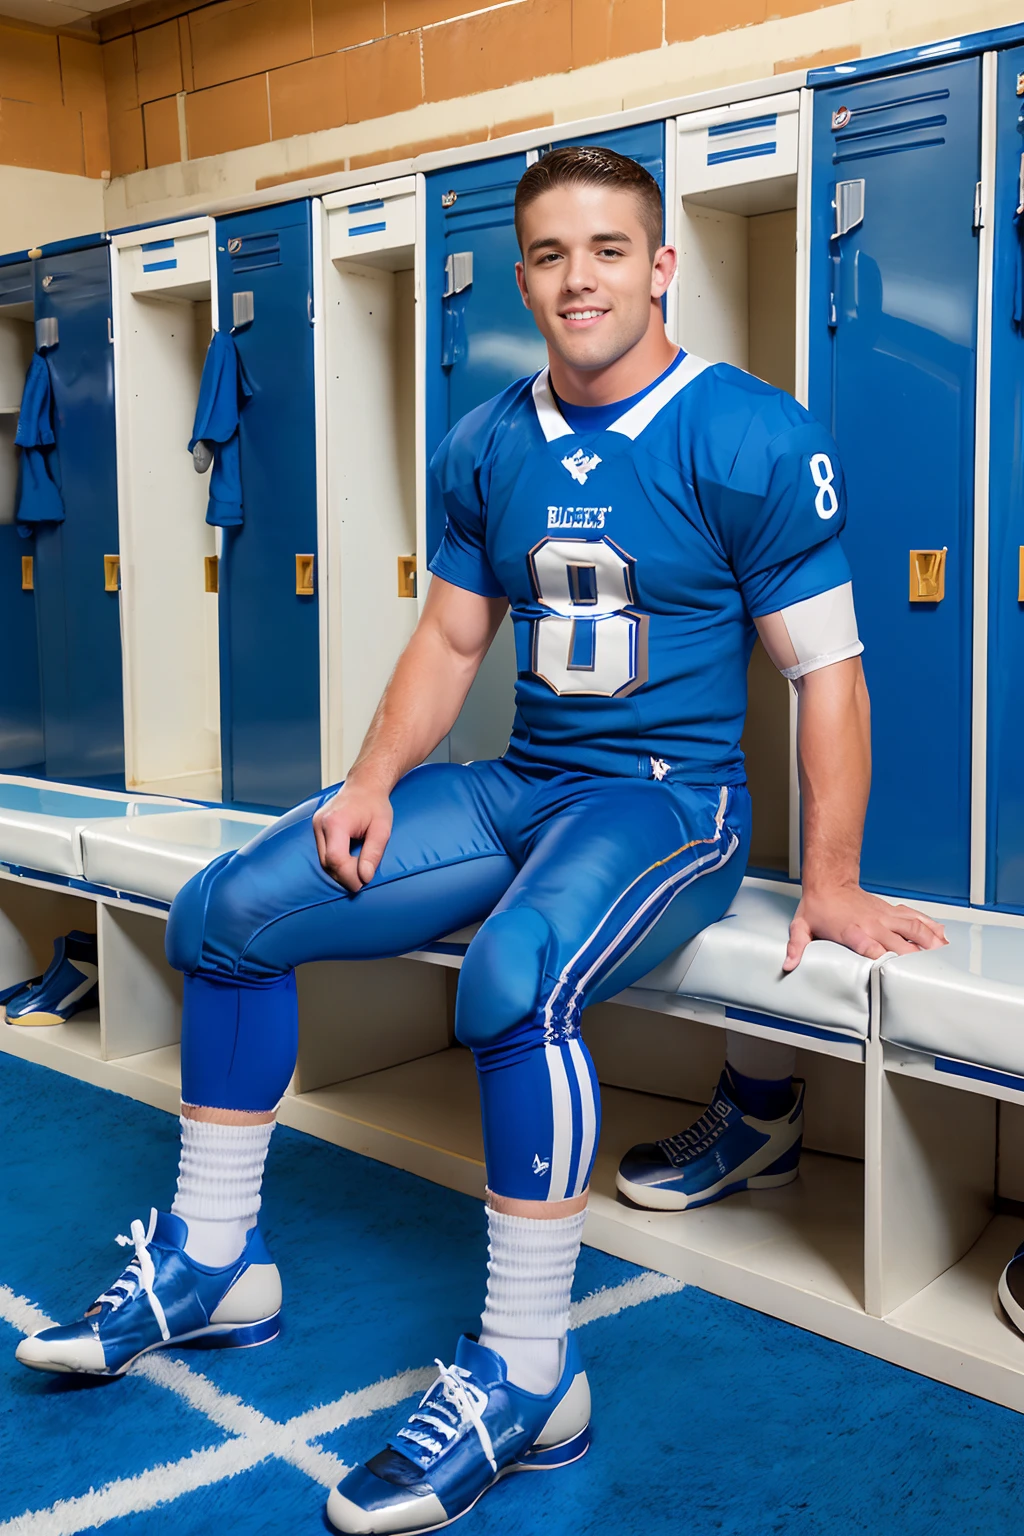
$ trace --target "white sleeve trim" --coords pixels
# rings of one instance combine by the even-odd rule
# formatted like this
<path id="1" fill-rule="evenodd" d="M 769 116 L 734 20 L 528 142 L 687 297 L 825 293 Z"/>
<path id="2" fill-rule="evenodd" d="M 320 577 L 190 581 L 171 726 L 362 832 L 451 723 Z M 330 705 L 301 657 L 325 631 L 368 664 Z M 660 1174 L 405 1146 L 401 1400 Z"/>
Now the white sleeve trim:
<path id="1" fill-rule="evenodd" d="M 811 672 L 819 670 L 862 653 L 864 649 L 863 643 L 859 640 L 855 643 L 842 650 L 821 655 L 791 667 L 780 669 L 783 676 L 789 680 L 793 681 Z"/>
<path id="2" fill-rule="evenodd" d="M 860 654 L 864 650 L 858 632 L 851 581 L 779 610 L 792 646 L 793 664 L 780 668 L 782 675 L 791 680 Z"/>

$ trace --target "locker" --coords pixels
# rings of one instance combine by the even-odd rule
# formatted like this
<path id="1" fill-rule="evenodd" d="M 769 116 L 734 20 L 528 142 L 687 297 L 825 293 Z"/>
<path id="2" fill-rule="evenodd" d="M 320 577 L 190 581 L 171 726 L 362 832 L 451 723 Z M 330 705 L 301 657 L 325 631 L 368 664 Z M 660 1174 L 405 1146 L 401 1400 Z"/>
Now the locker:
<path id="1" fill-rule="evenodd" d="M 14 443 L 23 384 L 34 345 L 34 286 L 31 262 L 14 259 L 0 265 L 0 609 L 4 616 L 3 666 L 0 670 L 0 772 L 42 772 L 44 751 L 33 575 L 22 563 L 34 557 L 34 539 L 22 539 L 14 522 L 19 459 Z"/>
<path id="2" fill-rule="evenodd" d="M 810 408 L 836 436 L 849 484 L 849 520 L 844 542 L 852 567 L 872 705 L 874 774 L 863 849 L 862 879 L 880 889 L 966 901 L 969 895 L 971 792 L 971 664 L 973 497 L 978 284 L 978 252 L 974 213 L 980 169 L 981 59 L 969 58 L 941 66 L 830 87 L 815 94 L 810 252 Z M 945 551 L 945 595 L 938 580 Z"/>
<path id="3" fill-rule="evenodd" d="M 426 451 L 428 459 L 456 420 L 518 378 L 536 371 L 546 363 L 546 347 L 520 297 L 513 272 L 519 255 L 513 223 L 514 190 L 527 165 L 527 156 L 521 153 L 431 173 L 426 179 L 427 275 L 427 377 Z M 511 621 L 506 620 L 493 644 L 450 737 L 451 758 L 456 761 L 500 755 L 508 741 L 514 709 L 513 690 L 515 663 Z M 665 124 L 657 122 L 559 142 L 604 144 L 643 163 L 664 190 Z M 427 530 L 428 561 L 443 535 L 443 526 L 430 525 Z"/>
<path id="4" fill-rule="evenodd" d="M 217 220 L 218 299 L 221 330 L 232 330 L 254 394 L 241 413 L 240 438 L 245 524 L 224 531 L 219 594 L 222 783 L 224 800 L 269 807 L 287 807 L 315 793 L 321 784 L 316 448 L 310 203 L 302 201 L 223 217 Z"/>
<path id="5" fill-rule="evenodd" d="M 1024 772 L 1021 765 L 1024 742 L 1019 680 L 1024 673 L 1024 556 L 1024 261 L 1023 229 L 1018 210 L 1024 202 L 1024 98 L 1017 93 L 1024 66 L 1024 46 L 999 55 L 996 94 L 996 161 L 994 195 L 994 260 L 992 294 L 992 348 L 990 404 L 988 742 L 987 902 L 1024 911 Z"/>
<path id="6" fill-rule="evenodd" d="M 18 586 L 6 593 L 19 607 L 21 555 L 31 556 L 39 685 L 39 715 L 34 717 L 33 690 L 24 682 L 18 710 L 36 759 L 36 771 L 47 776 L 111 786 L 123 785 L 123 723 L 118 593 L 109 560 L 118 554 L 109 253 L 105 235 L 48 245 L 31 262 L 10 266 L 8 282 L 20 284 L 14 305 L 5 305 L 9 347 L 4 375 L 13 379 L 15 350 L 26 367 L 41 327 L 46 325 L 56 444 L 50 462 L 64 501 L 65 521 L 38 525 L 31 538 L 22 540 L 8 523 L 3 528 L 4 547 L 17 559 Z M 32 645 L 19 628 L 20 676 L 29 675 Z M 8 482 L 14 467 L 11 443 L 16 416 L 10 411 L 6 438 Z M 13 587 L 9 558 L 2 577 L 6 588 Z"/>
<path id="7" fill-rule="evenodd" d="M 211 477 L 196 474 L 187 446 L 191 437 L 203 367 L 215 319 L 216 249 L 214 220 L 199 218 L 112 236 L 119 521 L 121 552 L 121 612 L 124 658 L 126 788 L 216 801 L 221 797 L 217 588 L 217 530 L 205 522 Z"/>

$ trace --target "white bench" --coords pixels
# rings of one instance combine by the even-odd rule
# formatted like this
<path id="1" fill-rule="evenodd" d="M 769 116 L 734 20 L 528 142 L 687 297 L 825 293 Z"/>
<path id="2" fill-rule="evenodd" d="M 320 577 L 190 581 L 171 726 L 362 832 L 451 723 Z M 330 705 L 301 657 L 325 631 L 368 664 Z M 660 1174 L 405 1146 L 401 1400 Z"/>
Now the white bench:
<path id="1" fill-rule="evenodd" d="M 1024 1229 L 1024 1220 L 990 1211 L 995 1194 L 1024 1196 L 1024 1029 L 1024 927 L 951 923 L 949 951 L 872 964 L 835 945 L 815 941 L 793 975 L 781 971 L 797 889 L 779 882 L 747 879 L 729 913 L 628 991 L 588 1011 L 583 1026 L 604 1087 L 604 1124 L 587 1229 L 587 1242 L 1024 1411 L 1024 1342 L 1008 1330 L 991 1304 L 994 1278 Z M 99 934 L 100 1010 L 47 1030 L 0 1026 L 0 1048 L 173 1111 L 177 1110 L 180 981 L 163 956 L 168 904 L 190 875 L 273 819 L 246 812 L 0 780 L 0 986 L 39 969 L 59 932 L 95 925 Z M 399 960 L 300 967 L 301 1034 L 298 1070 L 280 1111 L 285 1123 L 464 1191 L 481 1194 L 484 1172 L 472 1059 L 451 1042 L 452 982 L 474 932 L 470 928 Z M 743 1195 L 704 1210 L 668 1216 L 643 1212 L 616 1202 L 613 1180 L 618 1157 L 629 1143 L 679 1130 L 707 1099 L 720 1067 L 725 1027 L 801 1046 L 800 1069 L 808 1081 L 807 1134 L 800 1180 L 784 1190 Z"/>

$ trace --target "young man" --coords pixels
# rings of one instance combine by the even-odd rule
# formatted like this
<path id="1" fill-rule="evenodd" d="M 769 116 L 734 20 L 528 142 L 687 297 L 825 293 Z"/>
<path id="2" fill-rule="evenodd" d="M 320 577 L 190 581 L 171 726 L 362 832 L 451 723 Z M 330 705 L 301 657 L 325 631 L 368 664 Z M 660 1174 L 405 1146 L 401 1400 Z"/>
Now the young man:
<path id="1" fill-rule="evenodd" d="M 792 399 L 731 367 L 706 365 L 666 339 L 660 302 L 676 271 L 656 184 L 637 164 L 601 148 L 555 150 L 525 173 L 516 200 L 520 291 L 548 345 L 550 366 L 467 415 L 432 461 L 432 488 L 448 515 L 426 606 L 346 783 L 287 814 L 237 854 L 220 857 L 182 891 L 171 913 L 167 953 L 184 975 L 182 1160 L 173 1211 L 133 1225 L 136 1260 L 81 1320 L 23 1341 L 18 1358 L 35 1368 L 115 1374 L 142 1350 L 218 1331 L 227 1342 L 257 1343 L 277 1332 L 281 1285 L 256 1225 L 262 1169 L 277 1104 L 294 1069 L 297 1026 L 294 967 L 309 960 L 400 955 L 473 920 L 485 919 L 466 956 L 458 991 L 457 1034 L 477 1058 L 488 1177 L 489 1277 L 479 1340 L 465 1335 L 432 1389 L 379 1455 L 349 1474 L 328 1501 L 329 1518 L 345 1533 L 431 1530 L 463 1514 L 506 1470 L 564 1466 L 588 1447 L 589 1388 L 566 1322 L 599 1126 L 597 1081 L 579 1030 L 583 1008 L 628 986 L 726 910 L 741 881 L 750 832 L 740 741 L 753 630 L 800 691 L 806 882 L 785 965 L 792 969 L 815 934 L 873 955 L 941 944 L 936 924 L 859 890 L 858 853 L 869 778 L 868 711 L 847 567 L 836 538 L 844 518 L 842 480 L 832 440 Z M 510 602 L 518 652 L 517 714 L 509 748 L 499 762 L 419 766 L 448 732 Z M 760 1175 L 777 1181 L 798 1115 L 784 1052 L 776 1062 L 733 1058 L 725 1083 L 746 1140 L 730 1130 L 731 1186 Z M 677 1193 L 694 1167 L 697 1191 L 712 1198 L 700 1143 L 683 1137 L 630 1153 L 623 1177 L 632 1194 Z M 790 1138 L 780 1155 L 775 1121 Z"/>

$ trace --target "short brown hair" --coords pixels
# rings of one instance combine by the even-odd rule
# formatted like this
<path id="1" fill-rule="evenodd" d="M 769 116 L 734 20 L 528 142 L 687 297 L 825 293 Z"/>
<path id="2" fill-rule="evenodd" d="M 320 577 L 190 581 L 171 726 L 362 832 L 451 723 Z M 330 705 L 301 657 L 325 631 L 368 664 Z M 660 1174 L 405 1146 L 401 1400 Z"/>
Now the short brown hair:
<path id="1" fill-rule="evenodd" d="M 545 154 L 526 170 L 518 184 L 515 196 L 514 218 L 517 237 L 522 250 L 521 222 L 526 207 L 540 195 L 555 188 L 565 186 L 594 185 L 616 187 L 634 193 L 638 201 L 640 219 L 647 236 L 651 257 L 663 241 L 663 203 L 661 191 L 654 177 L 636 161 L 604 146 L 562 146 Z"/>

